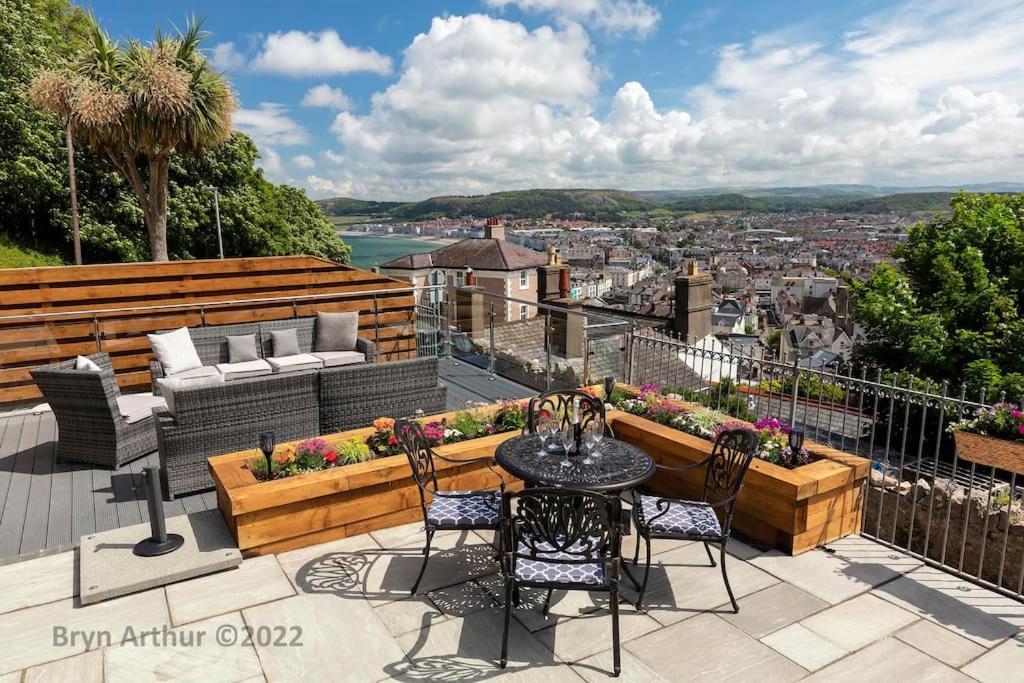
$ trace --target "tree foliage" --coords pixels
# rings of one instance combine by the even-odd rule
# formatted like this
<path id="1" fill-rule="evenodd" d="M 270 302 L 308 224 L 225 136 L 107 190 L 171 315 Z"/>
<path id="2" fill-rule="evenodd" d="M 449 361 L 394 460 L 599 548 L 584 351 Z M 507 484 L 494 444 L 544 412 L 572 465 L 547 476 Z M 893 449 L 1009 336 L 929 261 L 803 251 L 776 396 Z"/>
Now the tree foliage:
<path id="1" fill-rule="evenodd" d="M 64 256 L 70 253 L 70 216 L 67 167 L 61 118 L 40 109 L 29 102 L 28 85 L 34 73 L 62 68 L 80 48 L 87 19 L 66 0 L 0 0 L 0 230 L 9 242 Z M 211 185 L 218 187 L 226 256 L 252 256 L 303 253 L 346 261 L 350 249 L 340 241 L 318 207 L 298 189 L 269 183 L 255 164 L 259 154 L 249 137 L 235 132 L 222 144 L 207 151 L 201 158 L 173 154 L 168 165 L 167 245 L 170 258 L 209 258 L 218 255 Z M 142 210 L 130 184 L 83 143 L 76 155 L 83 250 L 86 263 L 145 260 L 150 257 L 150 243 Z"/>
<path id="2" fill-rule="evenodd" d="M 1024 318 L 1024 195 L 975 195 L 960 193 L 951 200 L 952 214 L 921 223 L 911 229 L 908 240 L 893 252 L 902 262 L 899 268 L 882 264 L 857 291 L 857 322 L 865 328 L 866 338 L 856 351 L 861 358 L 892 369 L 906 369 L 940 380 L 967 381 L 973 394 L 983 387 L 988 391 L 1016 391 L 1024 370 Z"/>

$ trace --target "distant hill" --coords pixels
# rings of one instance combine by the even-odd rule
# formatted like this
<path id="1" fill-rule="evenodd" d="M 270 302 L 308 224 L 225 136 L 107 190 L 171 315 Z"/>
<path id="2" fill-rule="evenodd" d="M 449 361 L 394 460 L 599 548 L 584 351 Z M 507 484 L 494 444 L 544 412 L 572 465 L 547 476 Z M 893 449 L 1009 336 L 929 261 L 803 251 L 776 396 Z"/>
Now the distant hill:
<path id="1" fill-rule="evenodd" d="M 827 197 L 775 196 L 755 197 L 734 193 L 690 197 L 661 205 L 667 208 L 682 212 L 741 211 L 776 212 L 810 210 L 848 211 L 852 213 L 925 212 L 934 213 L 948 210 L 950 198 L 954 192 L 923 192 L 877 196 Z"/>
<path id="2" fill-rule="evenodd" d="M 888 188 L 869 185 L 839 184 L 802 187 L 740 188 L 709 190 L 628 191 L 605 189 L 537 189 L 501 192 L 474 196 L 439 196 L 416 202 L 369 201 L 340 197 L 317 201 L 328 217 L 370 216 L 383 220 L 422 220 L 441 217 L 476 217 L 539 218 L 549 215 L 559 218 L 574 217 L 615 220 L 627 214 L 655 210 L 665 210 L 683 213 L 725 211 L 777 212 L 809 210 L 829 210 L 859 213 L 912 212 L 941 212 L 949 209 L 949 198 L 961 188 L 951 187 L 918 188 Z M 1024 186 L 1012 183 L 988 183 L 963 186 L 967 192 L 1019 192 Z"/>
<path id="3" fill-rule="evenodd" d="M 371 201 L 342 197 L 318 200 L 316 202 L 327 216 L 375 215 L 384 214 L 396 207 L 401 206 L 401 202 Z"/>
<path id="4" fill-rule="evenodd" d="M 474 216 L 482 218 L 496 216 L 515 218 L 537 218 L 549 215 L 562 218 L 578 216 L 582 217 L 612 219 L 624 212 L 649 210 L 654 207 L 652 203 L 632 193 L 618 190 L 590 189 L 535 189 L 530 190 L 501 192 L 475 196 L 440 196 L 412 203 L 375 202 L 343 198 L 324 199 L 317 202 L 328 216 L 351 216 L 385 214 L 392 218 L 402 220 L 421 220 L 440 217 Z"/>

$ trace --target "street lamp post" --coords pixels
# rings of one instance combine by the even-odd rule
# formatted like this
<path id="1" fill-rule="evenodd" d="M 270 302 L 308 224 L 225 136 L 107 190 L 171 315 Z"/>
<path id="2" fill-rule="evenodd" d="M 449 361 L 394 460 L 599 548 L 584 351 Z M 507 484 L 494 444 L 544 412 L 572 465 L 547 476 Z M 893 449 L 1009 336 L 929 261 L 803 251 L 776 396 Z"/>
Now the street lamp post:
<path id="1" fill-rule="evenodd" d="M 219 212 L 219 203 L 218 188 L 215 186 L 210 186 L 214 194 L 214 200 L 215 216 L 217 232 L 219 254 L 219 258 L 224 260 L 224 252 L 220 219 Z"/>

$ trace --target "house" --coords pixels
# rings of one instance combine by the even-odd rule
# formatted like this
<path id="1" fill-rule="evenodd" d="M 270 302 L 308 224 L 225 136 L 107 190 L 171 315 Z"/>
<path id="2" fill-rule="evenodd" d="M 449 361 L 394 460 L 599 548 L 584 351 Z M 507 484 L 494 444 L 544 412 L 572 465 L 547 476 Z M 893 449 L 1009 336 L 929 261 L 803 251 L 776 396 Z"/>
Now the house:
<path id="1" fill-rule="evenodd" d="M 428 253 L 407 255 L 383 264 L 380 269 L 386 274 L 408 280 L 417 288 L 433 285 L 445 285 L 449 287 L 460 287 L 472 282 L 483 291 L 513 300 L 505 300 L 501 310 L 496 311 L 498 321 L 510 322 L 534 317 L 538 309 L 529 303 L 538 301 L 538 268 L 548 263 L 545 254 L 508 242 L 505 238 L 505 228 L 497 218 L 489 218 L 485 226 L 484 237 L 465 239 Z"/>

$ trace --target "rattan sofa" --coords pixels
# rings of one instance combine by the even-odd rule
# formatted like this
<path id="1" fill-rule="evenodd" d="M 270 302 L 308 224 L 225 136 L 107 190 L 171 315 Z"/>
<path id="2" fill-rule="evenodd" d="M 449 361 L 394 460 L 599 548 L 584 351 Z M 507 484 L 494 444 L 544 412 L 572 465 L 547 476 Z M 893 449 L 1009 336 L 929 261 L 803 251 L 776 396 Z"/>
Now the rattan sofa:
<path id="1" fill-rule="evenodd" d="M 205 326 L 188 328 L 191 339 L 198 355 L 204 366 L 209 367 L 229 362 L 227 337 L 254 334 L 258 340 L 257 353 L 262 358 L 273 356 L 270 338 L 270 331 L 292 328 L 296 329 L 301 353 L 309 353 L 313 351 L 315 335 L 315 317 L 303 317 L 253 323 Z M 149 362 L 153 394 L 159 395 L 160 391 L 158 380 L 167 376 L 160 362 L 154 359 Z M 373 341 L 357 338 L 356 351 L 362 353 L 367 363 L 374 363 L 376 351 Z"/>
<path id="2" fill-rule="evenodd" d="M 113 468 L 157 450 L 157 444 L 152 407 L 155 402 L 147 395 L 121 396 L 108 353 L 97 353 L 87 357 L 100 367 L 100 371 L 76 370 L 75 359 L 30 370 L 30 374 L 53 411 L 58 426 L 57 457 L 59 461 L 72 461 Z M 130 403 L 135 403 L 135 415 L 127 417 L 121 413 Z"/>
<path id="3" fill-rule="evenodd" d="M 438 382 L 438 362 L 435 357 L 392 362 L 350 365 L 301 372 L 278 374 L 177 390 L 173 397 L 174 410 L 154 410 L 165 496 L 170 497 L 211 488 L 213 484 L 206 461 L 210 456 L 257 447 L 259 434 L 264 431 L 274 431 L 278 443 L 367 426 L 378 416 L 407 417 L 421 410 L 427 414 L 442 412 L 446 409 L 447 389 Z"/>

